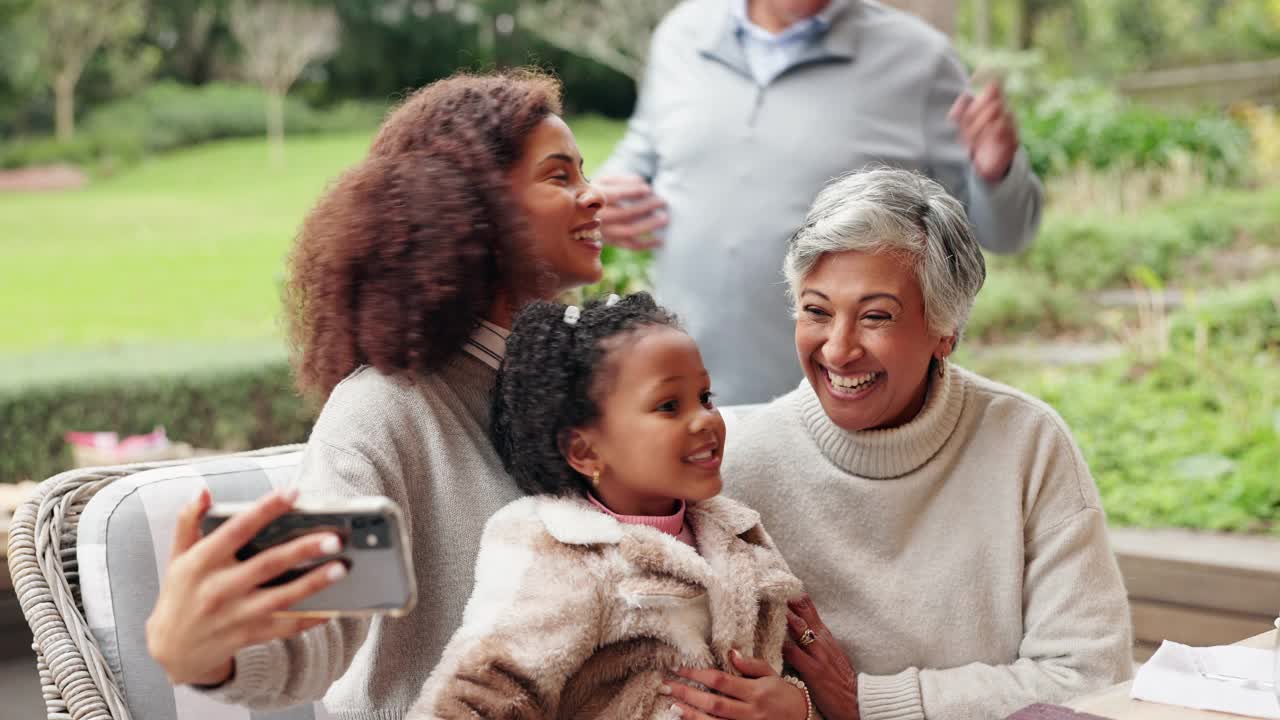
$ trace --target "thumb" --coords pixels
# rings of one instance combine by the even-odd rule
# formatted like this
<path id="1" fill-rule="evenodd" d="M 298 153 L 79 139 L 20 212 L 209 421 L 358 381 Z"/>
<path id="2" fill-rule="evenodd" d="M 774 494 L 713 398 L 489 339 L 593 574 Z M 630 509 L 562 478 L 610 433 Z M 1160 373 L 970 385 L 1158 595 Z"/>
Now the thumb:
<path id="1" fill-rule="evenodd" d="M 746 678 L 758 678 L 776 675 L 775 671 L 764 659 L 754 657 L 750 658 L 744 657 L 738 650 L 734 649 L 730 651 L 730 659 L 737 670 Z"/>

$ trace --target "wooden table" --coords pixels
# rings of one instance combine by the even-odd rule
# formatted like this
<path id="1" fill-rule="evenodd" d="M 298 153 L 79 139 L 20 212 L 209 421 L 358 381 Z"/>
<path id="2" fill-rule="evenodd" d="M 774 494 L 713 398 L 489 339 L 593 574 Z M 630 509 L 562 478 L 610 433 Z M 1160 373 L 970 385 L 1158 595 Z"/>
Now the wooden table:
<path id="1" fill-rule="evenodd" d="M 1130 694 L 1132 682 L 1127 682 L 1096 693 L 1078 698 L 1067 705 L 1075 710 L 1118 720 L 1239 720 L 1240 716 L 1213 711 L 1200 710 L 1172 705 L 1131 699 Z M 1273 630 L 1242 640 L 1235 645 L 1265 649 L 1275 648 L 1277 631 Z"/>

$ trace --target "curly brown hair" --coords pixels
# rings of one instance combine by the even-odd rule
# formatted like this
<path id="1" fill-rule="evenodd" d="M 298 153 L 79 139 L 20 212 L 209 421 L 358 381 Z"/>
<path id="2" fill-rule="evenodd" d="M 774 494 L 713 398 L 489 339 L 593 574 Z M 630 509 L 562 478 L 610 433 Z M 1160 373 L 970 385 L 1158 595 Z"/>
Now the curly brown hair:
<path id="1" fill-rule="evenodd" d="M 527 229 L 510 190 L 507 174 L 520 157 L 525 140 L 543 119 L 561 113 L 561 87 L 557 79 L 537 71 L 524 69 L 480 75 L 459 74 L 421 88 L 392 111 L 377 134 L 367 157 L 329 188 L 306 218 L 289 257 L 285 300 L 293 362 L 299 389 L 323 400 L 338 382 L 363 364 L 388 374 L 428 374 L 457 351 L 497 296 L 518 297 L 535 283 L 534 264 L 520 258 Z"/>

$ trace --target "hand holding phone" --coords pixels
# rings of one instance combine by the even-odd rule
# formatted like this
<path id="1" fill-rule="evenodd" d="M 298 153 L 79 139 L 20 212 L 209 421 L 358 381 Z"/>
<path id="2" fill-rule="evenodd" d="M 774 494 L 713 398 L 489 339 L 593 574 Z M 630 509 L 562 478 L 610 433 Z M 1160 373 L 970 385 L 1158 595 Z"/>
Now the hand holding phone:
<path id="1" fill-rule="evenodd" d="M 200 523 L 211 504 L 210 492 L 204 488 L 178 513 L 169 557 L 155 604 L 146 624 L 147 649 L 173 684 L 219 685 L 234 673 L 234 655 L 243 648 L 275 640 L 293 637 L 328 620 L 323 617 L 303 617 L 279 613 L 334 583 L 346 574 L 345 566 L 336 562 L 327 563 L 289 584 L 265 589 L 259 586 L 289 567 L 331 554 L 336 537 L 329 534 L 310 535 L 276 547 L 242 563 L 234 555 L 262 529 L 292 508 L 298 496 L 297 489 L 277 490 L 258 499 L 248 509 L 224 522 L 213 533 L 201 534 Z"/>
<path id="2" fill-rule="evenodd" d="M 416 601 L 416 583 L 412 568 L 409 543 L 399 507 L 385 496 L 298 502 L 291 510 L 277 517 L 255 534 L 235 552 L 236 560 L 244 562 L 269 549 L 308 535 L 325 532 L 340 539 L 340 543 L 325 555 L 304 561 L 265 581 L 258 587 L 269 588 L 285 585 L 329 562 L 338 561 L 346 570 L 344 577 L 294 605 L 284 612 L 297 615 L 329 617 L 333 616 L 387 614 L 399 616 L 411 610 Z M 251 506 L 247 503 L 214 504 L 202 518 L 201 527 L 206 535 Z"/>

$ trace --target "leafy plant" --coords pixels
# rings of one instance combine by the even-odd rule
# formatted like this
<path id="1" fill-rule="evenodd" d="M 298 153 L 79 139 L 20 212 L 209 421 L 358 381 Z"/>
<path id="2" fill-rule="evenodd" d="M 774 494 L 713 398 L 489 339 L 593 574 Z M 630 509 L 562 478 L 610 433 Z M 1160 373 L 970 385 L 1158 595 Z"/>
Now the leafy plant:
<path id="1" fill-rule="evenodd" d="M 1063 415 L 1081 445 L 1112 521 L 1120 525 L 1188 527 L 1219 530 L 1280 532 L 1280 483 L 1276 482 L 1280 456 L 1280 308 L 1275 297 L 1278 277 L 1272 276 L 1243 289 L 1204 295 L 1193 307 L 1172 315 L 1171 352 L 1145 362 L 1131 355 L 1099 366 L 1047 367 L 992 366 L 990 373 L 1047 401 Z"/>

